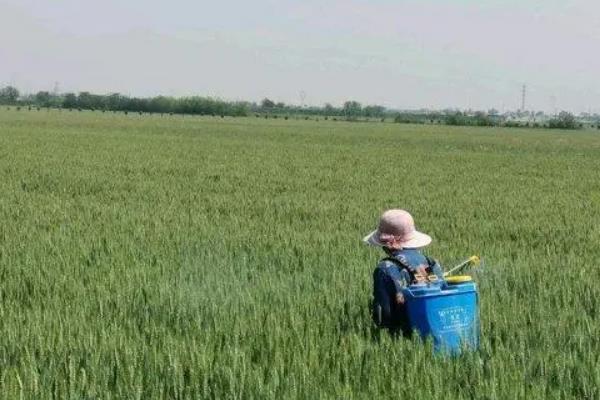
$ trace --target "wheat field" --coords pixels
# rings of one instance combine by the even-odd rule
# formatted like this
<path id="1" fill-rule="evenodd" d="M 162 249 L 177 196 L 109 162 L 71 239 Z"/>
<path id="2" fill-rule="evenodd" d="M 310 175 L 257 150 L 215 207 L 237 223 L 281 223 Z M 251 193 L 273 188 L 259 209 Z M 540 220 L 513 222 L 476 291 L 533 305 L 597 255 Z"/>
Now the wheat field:
<path id="1" fill-rule="evenodd" d="M 381 398 L 506 399 L 596 399 L 600 397 L 599 281 L 600 235 L 600 135 L 591 131 L 574 132 L 319 121 L 105 114 L 97 112 L 21 111 L 1 109 L 0 120 L 0 397 L 10 399 L 358 399 Z M 411 210 L 419 228 L 435 238 L 427 253 L 448 266 L 472 254 L 479 254 L 486 264 L 474 274 L 480 290 L 482 335 L 480 351 L 451 358 L 432 355 L 430 344 L 394 337 L 375 329 L 370 319 L 371 274 L 381 254 L 361 244 L 361 237 L 374 228 L 381 210 L 396 206 Z"/>

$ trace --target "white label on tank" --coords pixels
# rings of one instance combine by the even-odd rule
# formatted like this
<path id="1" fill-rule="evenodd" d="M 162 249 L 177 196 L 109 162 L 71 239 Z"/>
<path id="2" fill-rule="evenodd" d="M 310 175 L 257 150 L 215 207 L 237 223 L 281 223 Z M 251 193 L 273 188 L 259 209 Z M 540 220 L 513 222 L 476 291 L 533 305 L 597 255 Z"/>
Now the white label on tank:
<path id="1" fill-rule="evenodd" d="M 467 310 L 463 307 L 459 306 L 456 306 L 438 310 L 438 315 L 440 319 L 442 332 L 460 330 L 469 326 L 470 324 L 470 319 Z"/>

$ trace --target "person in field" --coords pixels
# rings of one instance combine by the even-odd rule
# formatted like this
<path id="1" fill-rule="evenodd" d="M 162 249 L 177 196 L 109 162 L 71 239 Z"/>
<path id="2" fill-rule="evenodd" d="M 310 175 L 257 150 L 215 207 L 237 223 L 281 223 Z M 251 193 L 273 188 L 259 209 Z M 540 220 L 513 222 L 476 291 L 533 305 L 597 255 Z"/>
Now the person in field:
<path id="1" fill-rule="evenodd" d="M 373 292 L 372 315 L 374 321 L 378 326 L 406 334 L 410 333 L 402 292 L 402 288 L 414 283 L 423 282 L 430 280 L 443 279 L 443 270 L 437 261 L 422 254 L 421 249 L 430 244 L 432 240 L 430 236 L 416 230 L 413 218 L 407 211 L 399 209 L 392 209 L 384 212 L 380 219 L 378 228 L 362 239 L 367 244 L 379 247 L 384 251 L 385 255 L 378 263 L 373 274 Z"/>

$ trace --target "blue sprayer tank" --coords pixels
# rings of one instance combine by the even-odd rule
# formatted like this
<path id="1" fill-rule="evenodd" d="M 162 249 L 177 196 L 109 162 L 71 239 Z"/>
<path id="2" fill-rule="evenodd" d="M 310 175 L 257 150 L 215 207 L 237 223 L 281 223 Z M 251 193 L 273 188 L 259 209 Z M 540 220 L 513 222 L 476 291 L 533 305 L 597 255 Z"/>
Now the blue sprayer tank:
<path id="1" fill-rule="evenodd" d="M 434 348 L 437 352 L 454 353 L 460 353 L 463 349 L 476 350 L 479 345 L 479 321 L 478 296 L 476 284 L 471 281 L 451 283 L 442 280 L 437 282 L 413 284 L 403 290 L 409 321 L 412 329 L 418 331 L 423 339 L 430 337 L 433 339 Z"/>

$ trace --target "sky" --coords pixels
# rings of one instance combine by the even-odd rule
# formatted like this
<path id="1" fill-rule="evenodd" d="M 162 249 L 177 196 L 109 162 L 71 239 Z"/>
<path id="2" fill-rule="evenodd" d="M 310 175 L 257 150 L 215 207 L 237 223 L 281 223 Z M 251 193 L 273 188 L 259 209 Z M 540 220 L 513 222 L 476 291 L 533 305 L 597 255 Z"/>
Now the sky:
<path id="1" fill-rule="evenodd" d="M 526 110 L 600 112 L 600 0 L 257 0 L 253 1 L 153 0 L 0 0 L 0 86 L 11 84 L 26 92 L 45 90 L 104 93 L 116 92 L 133 96 L 171 95 L 176 96 L 199 95 L 226 99 L 259 101 L 264 97 L 293 104 L 339 105 L 348 100 L 400 109 L 445 108 L 514 110 L 520 108 L 522 86 L 526 84 Z"/>

